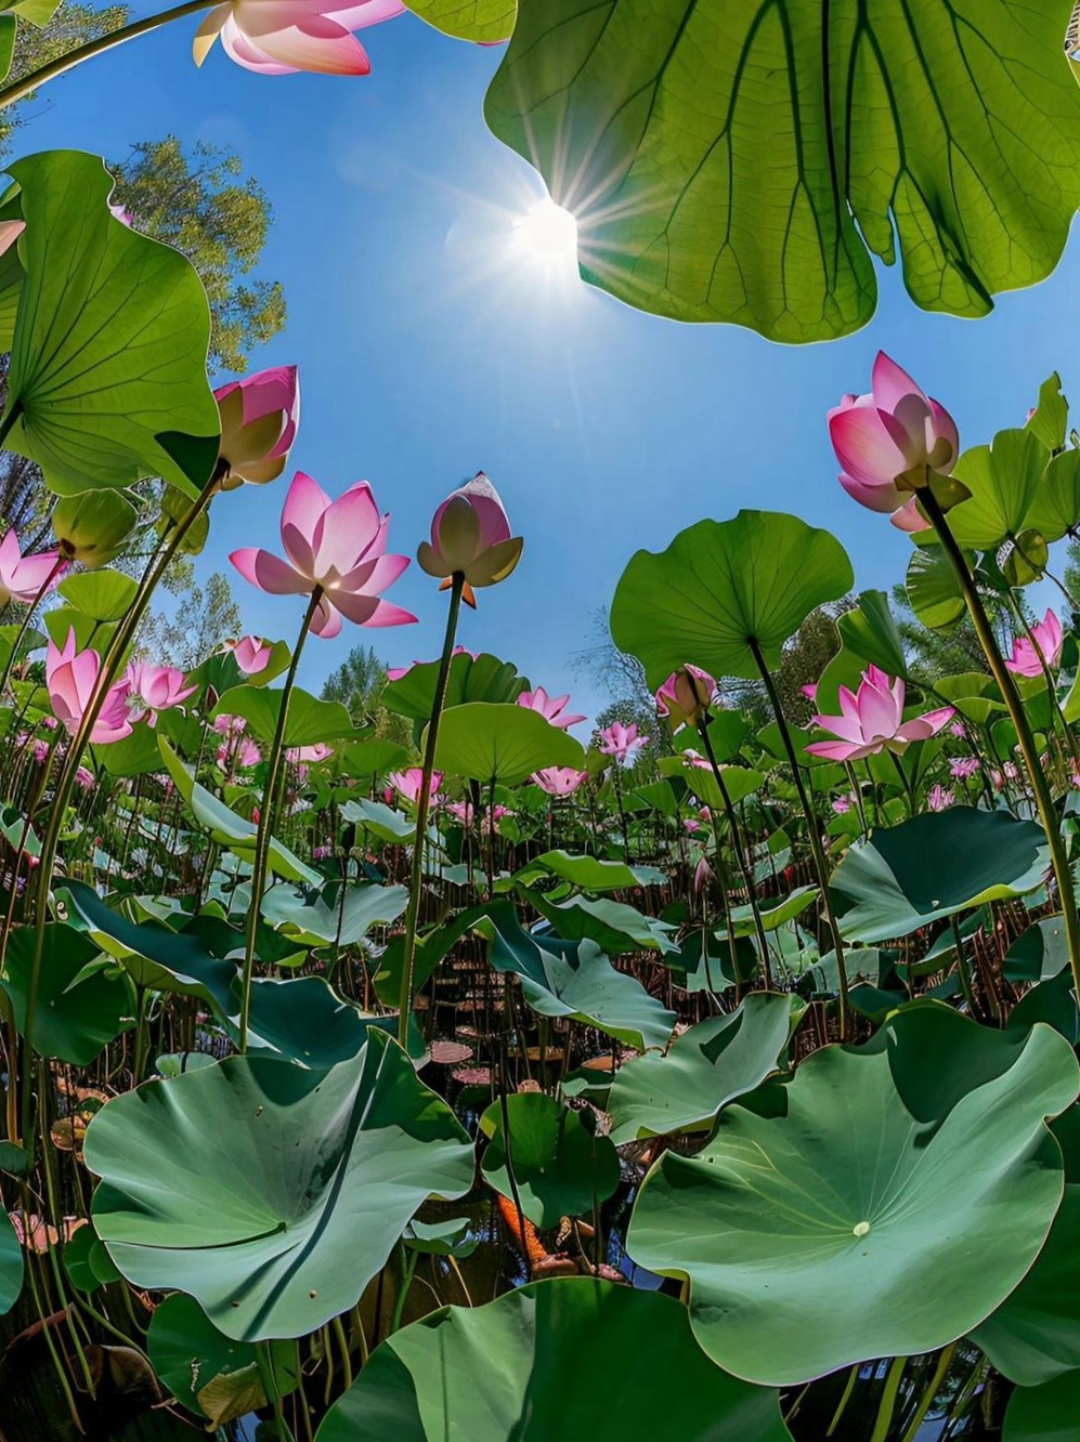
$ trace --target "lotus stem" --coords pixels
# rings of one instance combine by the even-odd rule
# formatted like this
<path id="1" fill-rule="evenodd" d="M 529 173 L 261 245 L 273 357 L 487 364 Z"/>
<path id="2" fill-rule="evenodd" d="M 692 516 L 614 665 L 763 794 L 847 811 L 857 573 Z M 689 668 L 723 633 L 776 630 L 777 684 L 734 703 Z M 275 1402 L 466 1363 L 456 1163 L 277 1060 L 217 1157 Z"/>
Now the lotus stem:
<path id="1" fill-rule="evenodd" d="M 1063 920 L 1074 986 L 1080 993 L 1080 925 L 1072 877 L 1052 796 L 1039 761 L 1038 751 L 1027 714 L 1012 675 L 1004 663 L 991 623 L 962 549 L 953 534 L 941 506 L 931 489 L 920 490 L 920 502 L 933 525 L 952 564 L 969 613 L 994 679 L 999 688 L 1016 731 L 1020 748 L 1048 844 Z"/>
<path id="2" fill-rule="evenodd" d="M 259 919 L 275 819 L 275 798 L 284 755 L 289 703 L 306 637 L 323 596 L 323 589 L 316 585 L 311 595 L 283 687 L 277 721 L 268 760 L 268 772 L 263 791 L 263 802 L 260 814 L 251 882 L 251 893 L 242 977 L 242 991 L 239 1027 L 239 1050 L 242 1055 L 247 1051 L 251 993 Z"/>
<path id="3" fill-rule="evenodd" d="M 443 711 L 465 580 L 464 573 L 453 574 L 443 648 L 427 734 L 420 792 L 417 803 L 416 830 L 413 851 L 413 866 L 406 917 L 399 1006 L 398 1041 L 407 1050 L 409 1013 L 411 1008 L 414 976 L 416 936 L 423 879 L 423 866 L 431 785 L 441 717 Z M 494 886 L 493 874 L 489 885 Z"/>
<path id="4" fill-rule="evenodd" d="M 944 1381 L 956 1350 L 956 1343 L 952 1343 L 943 1350 L 931 1379 L 923 1393 L 911 1422 L 901 1442 L 915 1442 L 922 1424 L 929 1409 Z"/>

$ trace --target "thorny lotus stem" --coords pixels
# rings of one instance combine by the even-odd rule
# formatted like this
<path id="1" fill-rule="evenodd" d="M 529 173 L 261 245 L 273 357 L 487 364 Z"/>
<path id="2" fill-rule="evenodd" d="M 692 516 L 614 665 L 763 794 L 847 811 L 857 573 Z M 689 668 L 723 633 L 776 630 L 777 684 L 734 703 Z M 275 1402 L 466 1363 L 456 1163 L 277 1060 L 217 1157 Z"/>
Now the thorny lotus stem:
<path id="1" fill-rule="evenodd" d="M 84 62 L 129 40 L 153 31 L 174 20 L 212 8 L 213 0 L 186 0 L 182 4 L 133 22 L 74 49 L 48 63 L 11 85 L 0 90 L 0 110 L 23 99 L 42 85 Z"/>
<path id="2" fill-rule="evenodd" d="M 807 822 L 810 844 L 821 893 L 822 904 L 831 933 L 837 964 L 838 982 L 839 1026 L 841 1038 L 846 1040 L 848 1033 L 849 1009 L 849 992 L 842 937 L 833 909 L 829 891 L 827 867 L 818 827 L 817 817 L 806 789 L 790 732 L 773 679 L 756 639 L 751 636 L 749 643 L 768 695 L 779 729 L 803 812 Z"/>
<path id="3" fill-rule="evenodd" d="M 963 552 L 953 534 L 939 502 L 930 489 L 919 491 L 920 501 L 935 529 L 952 564 L 977 635 L 994 679 L 1000 690 L 1016 732 L 1020 748 L 1048 844 L 1063 920 L 1074 986 L 1080 991 L 1080 925 L 1073 882 L 1052 796 L 1039 760 L 1038 751 L 1026 711 L 1012 676 L 1004 663 L 988 616 Z"/>
<path id="4" fill-rule="evenodd" d="M 403 1048 L 407 1048 L 409 1011 L 411 1006 L 414 975 L 416 935 L 423 880 L 423 865 L 431 787 L 441 716 L 444 704 L 465 580 L 464 573 L 453 574 L 444 642 L 426 741 L 420 793 L 418 798 L 412 872 L 406 917 L 399 1005 L 398 1040 Z M 494 874 L 489 885 L 494 887 Z M 493 830 L 493 818 L 488 819 Z"/>
<path id="5" fill-rule="evenodd" d="M 251 881 L 251 893 L 242 977 L 242 994 L 239 1027 L 239 1050 L 242 1055 L 247 1051 L 251 993 L 259 919 L 275 819 L 275 799 L 282 765 L 290 699 L 306 637 L 323 595 L 323 588 L 315 586 L 300 631 L 282 691 L 279 712 L 268 760 L 268 769 L 263 793 Z"/>
<path id="6" fill-rule="evenodd" d="M 148 569 L 125 618 L 121 622 L 102 661 L 95 690 L 78 729 L 69 746 L 56 786 L 48 823 L 42 843 L 35 906 L 35 935 L 33 959 L 29 981 L 23 1043 L 21 1130 L 30 1168 L 34 1161 L 35 1135 L 33 1128 L 32 1044 L 52 878 L 64 817 L 81 759 L 108 693 L 159 582 L 192 525 L 205 510 L 219 487 L 219 477 L 215 471 Z"/>
<path id="7" fill-rule="evenodd" d="M 728 821 L 737 862 L 746 889 L 761 952 L 761 961 L 766 987 L 771 991 L 772 981 L 768 942 L 757 901 L 752 871 L 749 867 L 739 833 L 738 818 L 716 757 L 708 731 L 707 720 L 703 717 L 697 725 L 712 771 L 718 787 Z M 733 922 L 729 914 L 729 926 L 734 930 Z"/>

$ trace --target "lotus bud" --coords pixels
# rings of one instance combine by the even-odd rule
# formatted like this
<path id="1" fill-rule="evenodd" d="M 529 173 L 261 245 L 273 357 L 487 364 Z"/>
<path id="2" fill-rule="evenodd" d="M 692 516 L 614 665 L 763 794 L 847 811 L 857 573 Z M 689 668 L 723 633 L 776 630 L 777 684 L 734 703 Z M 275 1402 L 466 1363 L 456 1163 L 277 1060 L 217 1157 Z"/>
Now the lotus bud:
<path id="1" fill-rule="evenodd" d="M 300 399 L 297 367 L 273 367 L 242 380 L 228 383 L 214 392 L 219 408 L 221 431 L 218 466 L 223 490 L 232 490 L 244 483 L 265 484 L 278 478 L 285 469 L 298 427 Z"/>
<path id="2" fill-rule="evenodd" d="M 717 690 L 716 680 L 702 669 L 688 664 L 670 675 L 655 694 L 659 716 L 667 718 L 674 730 L 684 724 L 697 725 L 707 714 Z"/>
<path id="3" fill-rule="evenodd" d="M 491 586 L 507 578 L 517 566 L 523 547 L 523 539 L 512 537 L 510 525 L 500 497 L 485 474 L 481 472 L 464 486 L 453 492 L 436 511 L 432 522 L 430 543 L 422 542 L 416 555 L 420 566 L 427 574 L 443 580 L 442 590 L 450 587 L 456 574 L 464 577 L 463 600 L 475 608 L 474 588 Z"/>
<path id="4" fill-rule="evenodd" d="M 70 561 L 76 561 L 87 569 L 97 569 L 110 563 L 122 552 L 136 525 L 137 513 L 130 501 L 117 491 L 97 490 L 61 498 L 54 507 L 52 523 L 60 554 Z"/>

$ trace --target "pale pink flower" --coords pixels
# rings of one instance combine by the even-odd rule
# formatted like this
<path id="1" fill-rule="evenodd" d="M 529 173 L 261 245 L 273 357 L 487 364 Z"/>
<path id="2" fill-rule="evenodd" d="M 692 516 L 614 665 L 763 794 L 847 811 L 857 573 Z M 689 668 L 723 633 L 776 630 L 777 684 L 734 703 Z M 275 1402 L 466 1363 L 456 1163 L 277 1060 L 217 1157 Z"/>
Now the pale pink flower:
<path id="1" fill-rule="evenodd" d="M 236 641 L 226 642 L 222 648 L 224 652 L 232 654 L 241 673 L 246 676 L 255 675 L 266 669 L 271 657 L 273 649 L 272 643 L 253 636 L 248 636 Z"/>
<path id="2" fill-rule="evenodd" d="M 966 739 L 967 732 L 961 720 L 957 720 L 952 722 L 948 728 L 951 734 L 959 739 Z"/>
<path id="3" fill-rule="evenodd" d="M 260 749 L 256 742 L 250 738 L 245 738 L 240 742 L 237 752 L 237 763 L 241 769 L 249 769 L 257 765 L 262 759 Z"/>
<path id="4" fill-rule="evenodd" d="M 265 484 L 279 477 L 285 469 L 299 423 L 300 397 L 297 367 L 283 366 L 261 371 L 237 381 L 229 382 L 216 390 L 221 429 L 218 467 L 222 474 L 221 485 L 224 490 L 234 489 L 244 483 Z M 255 0 L 264 6 L 266 12 L 280 11 L 290 0 Z M 203 24 L 211 22 L 216 14 L 231 7 L 221 6 Z"/>
<path id="5" fill-rule="evenodd" d="M 58 649 L 50 637 L 46 658 L 46 682 L 54 715 L 71 736 L 75 734 L 94 694 L 101 668 L 100 656 L 90 648 L 77 653 L 75 630 L 70 628 L 63 650 Z M 129 682 L 121 680 L 108 691 L 89 738 L 93 744 L 110 744 L 131 735 L 132 727 L 128 711 Z"/>
<path id="6" fill-rule="evenodd" d="M 388 780 L 400 796 L 415 805 L 419 800 L 423 783 L 423 767 L 412 767 L 403 771 L 388 773 Z M 443 779 L 443 772 L 433 771 L 430 779 L 429 792 L 429 802 L 436 802 Z"/>
<path id="7" fill-rule="evenodd" d="M 386 553 L 390 515 L 380 515 L 369 485 L 364 481 L 353 486 L 334 502 L 310 476 L 298 471 L 286 498 L 281 519 L 281 537 L 287 561 L 263 549 L 244 548 L 231 554 L 232 563 L 250 583 L 271 594 L 313 594 L 318 587 L 322 592 L 311 628 L 316 635 L 331 639 L 342 630 L 342 615 L 359 626 L 392 626 L 416 621 L 416 616 L 380 598 L 381 592 L 394 582 L 408 566 L 408 557 Z"/>
<path id="8" fill-rule="evenodd" d="M 417 561 L 426 574 L 444 580 L 441 589 L 449 588 L 455 575 L 464 576 L 463 600 L 475 607 L 473 589 L 491 586 L 507 578 L 516 568 L 523 549 L 523 539 L 512 537 L 507 514 L 498 494 L 486 475 L 480 471 L 471 481 L 451 494 L 438 508 L 432 520 L 430 544 L 422 541 L 417 553 Z"/>
<path id="9" fill-rule="evenodd" d="M 531 780 L 549 795 L 560 798 L 570 796 L 587 780 L 588 773 L 571 767 L 555 767 L 542 769 L 532 775 Z"/>
<path id="10" fill-rule="evenodd" d="M 565 714 L 565 709 L 570 700 L 569 693 L 556 697 L 550 697 L 543 686 L 533 691 L 523 691 L 517 698 L 517 704 L 522 707 L 536 711 L 553 725 L 561 729 L 565 729 L 587 719 L 583 714 Z"/>
<path id="11" fill-rule="evenodd" d="M 262 75 L 276 76 L 304 71 L 325 74 L 363 76 L 371 72 L 367 53 L 351 32 L 395 18 L 405 10 L 401 0 L 366 0 L 350 4 L 332 0 L 230 0 L 213 8 L 200 25 L 192 48 L 196 64 L 201 66 L 219 34 L 227 56 L 244 68 Z"/>
<path id="12" fill-rule="evenodd" d="M 951 758 L 949 762 L 950 773 L 953 778 L 960 779 L 968 779 L 978 771 L 980 763 L 977 757 L 964 757 L 960 758 Z"/>
<path id="13" fill-rule="evenodd" d="M 926 713 L 908 722 L 903 721 L 905 685 L 901 678 L 892 678 L 872 664 L 864 674 L 856 696 L 845 685 L 839 688 L 841 716 L 816 715 L 813 719 L 814 724 L 833 733 L 840 740 L 811 743 L 806 749 L 812 754 L 840 762 L 854 761 L 887 750 L 901 754 L 910 743 L 928 739 L 942 729 L 956 713 L 952 707 Z"/>
<path id="14" fill-rule="evenodd" d="M 319 861 L 329 859 L 333 854 L 333 848 L 329 845 L 318 845 L 313 848 L 312 854 L 313 860 Z"/>
<path id="15" fill-rule="evenodd" d="M 198 689 L 197 683 L 185 686 L 185 674 L 177 668 L 153 665 L 142 661 L 129 663 L 125 678 L 129 687 L 128 702 L 130 718 L 133 722 L 146 718 L 150 726 L 155 726 L 159 712 L 176 707 Z"/>
<path id="16" fill-rule="evenodd" d="M 928 807 L 931 812 L 939 812 L 953 805 L 955 801 L 955 796 L 953 790 L 944 788 L 939 784 L 935 784 L 928 793 L 927 802 Z"/>
<path id="17" fill-rule="evenodd" d="M 32 742 L 30 749 L 32 757 L 36 763 L 41 764 L 45 763 L 49 758 L 51 750 L 50 745 L 47 741 L 41 739 L 37 739 Z"/>
<path id="18" fill-rule="evenodd" d="M 474 820 L 474 809 L 472 803 L 467 801 L 457 801 L 449 804 L 443 809 L 466 828 L 471 828 Z"/>
<path id="19" fill-rule="evenodd" d="M 623 766 L 631 765 L 636 759 L 637 755 L 648 743 L 648 737 L 639 736 L 636 724 L 632 722 L 628 727 L 615 720 L 609 727 L 600 731 L 598 748 L 600 752 L 611 757 Z"/>
<path id="20" fill-rule="evenodd" d="M 716 874 L 703 853 L 696 867 L 693 882 L 695 891 L 701 893 Z"/>
<path id="21" fill-rule="evenodd" d="M 499 821 L 507 817 L 512 817 L 515 813 L 509 808 L 498 803 L 494 808 L 488 806 L 481 820 L 480 829 L 482 834 L 490 835 L 493 826 L 497 829 Z"/>
<path id="22" fill-rule="evenodd" d="M 1061 623 L 1052 609 L 1048 609 L 1043 620 L 1032 627 L 1030 637 L 1026 635 L 1014 638 L 1012 658 L 1005 662 L 1007 669 L 1016 674 L 1027 677 L 1041 677 L 1044 673 L 1044 668 L 1053 669 L 1059 664 L 1063 646 L 1064 635 Z"/>
<path id="23" fill-rule="evenodd" d="M 839 482 L 851 497 L 873 511 L 892 514 L 893 523 L 905 531 L 925 530 L 929 524 L 916 509 L 914 492 L 929 485 L 931 475 L 949 476 L 959 454 L 959 435 L 953 419 L 937 402 L 927 397 L 917 383 L 883 352 L 879 352 L 873 370 L 871 393 L 863 396 L 847 395 L 828 415 L 830 438 L 843 471 Z"/>
<path id="24" fill-rule="evenodd" d="M 655 696 L 659 716 L 667 718 L 674 729 L 683 724 L 697 725 L 700 720 L 706 716 L 709 708 L 716 696 L 717 686 L 715 679 L 702 669 L 692 665 L 687 665 L 670 675 L 657 691 Z"/>
<path id="25" fill-rule="evenodd" d="M 221 712 L 212 722 L 212 729 L 219 735 L 240 734 L 245 730 L 246 724 L 245 718 Z"/>
<path id="26" fill-rule="evenodd" d="M 291 764 L 318 763 L 327 759 L 334 754 L 334 748 L 325 743 L 317 743 L 317 744 L 287 749 L 286 754 L 287 759 Z"/>
<path id="27" fill-rule="evenodd" d="M 81 764 L 76 771 L 75 778 L 75 782 L 83 790 L 91 790 L 96 784 L 96 779 L 93 772 Z"/>
<path id="28" fill-rule="evenodd" d="M 833 812 L 839 815 L 846 814 L 852 810 L 854 803 L 854 793 L 849 792 L 834 799 L 831 804 Z"/>
<path id="29" fill-rule="evenodd" d="M 57 551 L 50 551 L 24 557 L 21 553 L 19 539 L 14 527 L 9 527 L 0 541 L 0 607 L 13 600 L 23 604 L 35 604 L 40 597 L 55 586 L 66 568 L 66 562 L 61 561 Z"/>

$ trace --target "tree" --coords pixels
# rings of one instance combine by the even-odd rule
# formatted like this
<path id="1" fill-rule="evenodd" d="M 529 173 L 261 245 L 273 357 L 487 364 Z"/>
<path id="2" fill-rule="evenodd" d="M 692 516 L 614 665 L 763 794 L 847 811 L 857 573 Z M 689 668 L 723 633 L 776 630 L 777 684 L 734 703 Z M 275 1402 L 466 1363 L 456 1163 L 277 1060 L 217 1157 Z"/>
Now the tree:
<path id="1" fill-rule="evenodd" d="M 389 711 L 382 703 L 382 695 L 387 683 L 386 664 L 377 655 L 373 647 L 358 645 L 351 649 L 345 661 L 324 683 L 321 694 L 323 700 L 337 701 L 343 704 L 356 724 L 367 722 L 374 725 L 376 737 L 411 746 L 412 732 L 407 719 Z"/>
<path id="2" fill-rule="evenodd" d="M 193 584 L 175 617 L 168 617 L 161 613 L 151 613 L 141 628 L 137 644 L 139 652 L 156 663 L 174 665 L 187 672 L 195 667 L 226 640 L 241 635 L 242 619 L 226 574 L 214 573 L 208 579 L 204 588 Z"/>

